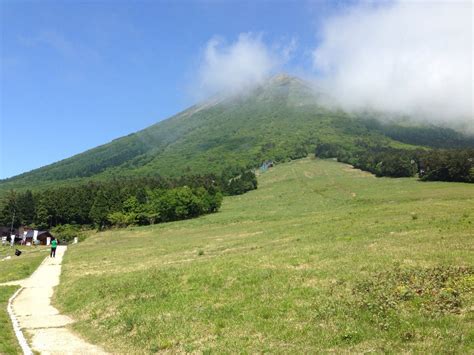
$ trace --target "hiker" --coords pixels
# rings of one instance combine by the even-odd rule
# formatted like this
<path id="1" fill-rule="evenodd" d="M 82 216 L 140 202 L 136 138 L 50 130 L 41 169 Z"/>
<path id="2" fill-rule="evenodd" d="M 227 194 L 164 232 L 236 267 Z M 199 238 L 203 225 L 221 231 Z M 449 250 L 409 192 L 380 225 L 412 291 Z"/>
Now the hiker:
<path id="1" fill-rule="evenodd" d="M 54 238 L 51 243 L 51 252 L 50 257 L 55 257 L 56 250 L 58 242 L 57 243 L 57 239 Z"/>

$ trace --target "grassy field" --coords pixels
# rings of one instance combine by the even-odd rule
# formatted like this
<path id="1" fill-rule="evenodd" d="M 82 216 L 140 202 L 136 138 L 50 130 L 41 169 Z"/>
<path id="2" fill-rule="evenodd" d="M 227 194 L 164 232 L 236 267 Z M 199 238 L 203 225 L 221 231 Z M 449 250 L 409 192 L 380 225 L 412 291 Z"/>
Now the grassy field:
<path id="1" fill-rule="evenodd" d="M 388 352 L 439 352 L 470 353 L 474 352 L 474 242 L 474 186 L 460 183 L 424 183 L 411 179 L 379 179 L 340 163 L 309 158 L 277 166 L 259 177 L 259 189 L 240 196 L 225 198 L 221 212 L 193 220 L 93 234 L 85 242 L 70 247 L 66 255 L 60 285 L 54 297 L 55 305 L 79 321 L 73 327 L 86 338 L 114 352 L 130 353 L 173 352 L 237 352 L 310 353 L 319 351 Z"/>
<path id="2" fill-rule="evenodd" d="M 0 261 L 0 283 L 22 279 L 30 276 L 33 272 L 45 258 L 47 249 L 46 247 L 24 247 L 16 246 L 12 248 L 8 247 L 0 247 L 0 260 L 11 255 L 11 259 Z M 6 309 L 8 300 L 14 293 L 19 286 L 0 286 L 0 354 L 17 354 L 21 352 L 12 328 L 8 314 Z M 21 250 L 22 254 L 18 257 L 13 254 L 16 248 Z"/>
<path id="3" fill-rule="evenodd" d="M 16 286 L 4 286 L 0 288 L 0 354 L 18 354 L 22 352 L 17 342 L 8 314 L 6 310 L 8 301 L 10 297 L 14 294 L 18 287 Z"/>
<path id="4" fill-rule="evenodd" d="M 22 279 L 30 276 L 48 254 L 49 248 L 44 246 L 31 247 L 27 246 L 15 246 L 15 248 L 10 248 L 10 246 L 0 246 L 0 283 Z M 23 253 L 19 256 L 15 256 L 15 249 L 20 249 Z M 10 256 L 10 259 L 1 261 L 3 258 Z"/>

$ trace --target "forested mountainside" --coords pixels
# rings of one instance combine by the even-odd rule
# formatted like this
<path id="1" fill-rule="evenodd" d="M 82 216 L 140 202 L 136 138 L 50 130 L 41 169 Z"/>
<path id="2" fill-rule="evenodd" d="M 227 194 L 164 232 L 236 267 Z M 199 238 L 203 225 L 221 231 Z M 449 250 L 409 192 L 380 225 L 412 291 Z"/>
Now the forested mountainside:
<path id="1" fill-rule="evenodd" d="M 49 186 L 65 185 L 92 180 L 106 180 L 111 178 L 134 177 L 176 176 L 215 173 L 220 173 L 229 166 L 246 168 L 259 166 L 264 160 L 283 161 L 302 157 L 313 151 L 319 143 L 335 143 L 350 150 L 357 145 L 412 149 L 417 146 L 451 148 L 458 147 L 474 147 L 474 139 L 449 129 L 430 126 L 407 127 L 393 123 L 383 124 L 374 119 L 373 115 L 367 116 L 349 114 L 340 110 L 330 110 L 322 105 L 323 94 L 316 92 L 305 81 L 285 75 L 278 75 L 262 85 L 244 94 L 222 98 L 214 98 L 202 104 L 196 105 L 168 119 L 142 130 L 59 162 L 1 181 L 0 192 L 11 189 L 38 188 Z"/>

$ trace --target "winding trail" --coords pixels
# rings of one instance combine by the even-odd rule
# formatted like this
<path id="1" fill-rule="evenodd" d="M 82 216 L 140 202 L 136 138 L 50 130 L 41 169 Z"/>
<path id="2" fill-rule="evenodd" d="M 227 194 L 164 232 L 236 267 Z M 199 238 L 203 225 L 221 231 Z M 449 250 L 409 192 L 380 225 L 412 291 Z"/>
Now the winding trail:
<path id="1" fill-rule="evenodd" d="M 51 305 L 51 299 L 54 289 L 59 283 L 59 279 L 61 271 L 61 264 L 63 256 L 67 248 L 66 246 L 58 246 L 56 253 L 56 258 L 51 258 L 47 257 L 34 273 L 28 278 L 17 282 L 22 288 L 18 295 L 12 302 L 12 309 L 21 329 L 27 338 L 30 346 L 32 350 L 45 354 L 106 354 L 106 352 L 97 346 L 88 343 L 71 332 L 66 326 L 74 322 L 70 317 L 60 314 L 58 310 Z"/>

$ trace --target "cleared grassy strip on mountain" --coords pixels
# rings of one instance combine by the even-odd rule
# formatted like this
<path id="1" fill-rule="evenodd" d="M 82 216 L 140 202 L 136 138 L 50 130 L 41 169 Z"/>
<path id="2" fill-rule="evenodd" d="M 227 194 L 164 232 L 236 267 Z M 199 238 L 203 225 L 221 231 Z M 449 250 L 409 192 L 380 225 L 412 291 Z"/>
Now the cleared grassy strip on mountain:
<path id="1" fill-rule="evenodd" d="M 78 320 L 74 327 L 86 338 L 116 352 L 184 351 L 306 353 L 321 351 L 434 352 L 470 353 L 474 350 L 473 315 L 474 190 L 471 185 L 458 183 L 421 183 L 412 178 L 393 179 L 379 178 L 333 161 L 305 159 L 278 166 L 259 176 L 259 189 L 240 196 L 226 198 L 219 213 L 192 220 L 139 228 L 103 232 L 91 236 L 83 243 L 71 247 L 66 256 L 60 285 L 55 296 L 55 303 L 63 311 Z"/>

